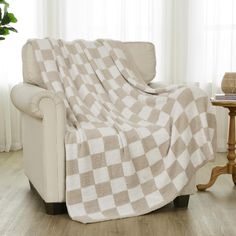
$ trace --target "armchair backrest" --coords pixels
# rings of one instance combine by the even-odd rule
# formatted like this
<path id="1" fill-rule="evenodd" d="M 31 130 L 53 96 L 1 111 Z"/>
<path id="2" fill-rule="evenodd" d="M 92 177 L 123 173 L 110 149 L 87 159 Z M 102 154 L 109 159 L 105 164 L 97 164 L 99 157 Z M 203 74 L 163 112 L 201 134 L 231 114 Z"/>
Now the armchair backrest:
<path id="1" fill-rule="evenodd" d="M 153 44 L 149 42 L 125 42 L 125 46 L 130 53 L 130 55 L 140 72 L 142 76 L 146 83 L 149 83 L 155 77 L 156 73 L 156 65 L 155 48 Z M 23 46 L 22 50 L 23 72 L 23 76 L 24 82 L 25 82 L 39 86 L 43 88 L 45 88 L 45 86 L 41 77 L 40 71 L 38 65 L 36 61 L 32 47 L 29 43 L 27 43 Z"/>

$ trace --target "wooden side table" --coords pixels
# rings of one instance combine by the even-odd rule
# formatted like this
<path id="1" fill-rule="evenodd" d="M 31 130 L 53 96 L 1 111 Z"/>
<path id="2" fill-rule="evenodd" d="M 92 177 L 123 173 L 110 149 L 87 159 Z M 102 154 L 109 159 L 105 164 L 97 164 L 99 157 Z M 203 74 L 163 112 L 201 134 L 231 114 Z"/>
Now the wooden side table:
<path id="1" fill-rule="evenodd" d="M 236 101 L 228 100 L 218 100 L 212 99 L 211 101 L 214 106 L 220 106 L 229 109 L 229 113 L 230 119 L 229 127 L 228 146 L 228 156 L 227 154 L 228 163 L 224 166 L 218 166 L 212 169 L 212 171 L 210 179 L 208 183 L 206 184 L 201 184 L 197 185 L 197 189 L 200 191 L 205 191 L 205 190 L 213 185 L 218 177 L 222 174 L 230 174 L 232 175 L 232 179 L 235 185 L 236 185 L 236 166 L 235 157 L 236 159 L 235 146 L 236 143 L 235 138 L 235 126 L 236 106 Z"/>

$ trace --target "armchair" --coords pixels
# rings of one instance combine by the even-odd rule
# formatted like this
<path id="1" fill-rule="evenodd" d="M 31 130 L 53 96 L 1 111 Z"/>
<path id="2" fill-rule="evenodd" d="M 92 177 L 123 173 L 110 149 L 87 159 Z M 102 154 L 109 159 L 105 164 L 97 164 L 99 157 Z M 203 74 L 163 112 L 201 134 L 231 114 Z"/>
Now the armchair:
<path id="1" fill-rule="evenodd" d="M 11 96 L 12 101 L 16 107 L 20 110 L 22 117 L 23 143 L 23 149 L 24 167 L 25 173 L 29 180 L 31 188 L 36 190 L 45 203 L 47 214 L 57 214 L 65 212 L 65 155 L 64 142 L 66 118 L 65 108 L 63 102 L 53 92 L 46 90 L 42 80 L 38 66 L 34 57 L 33 51 L 30 45 L 26 44 L 23 48 L 22 52 L 23 68 L 23 74 L 24 82 L 17 85 L 12 89 Z M 126 46 L 130 52 L 132 58 L 136 64 L 146 82 L 149 83 L 152 81 L 156 74 L 155 70 L 156 64 L 154 44 L 142 42 L 127 42 Z M 195 176 L 191 180 L 182 192 L 180 197 L 177 197 L 174 201 L 175 206 L 180 207 L 187 207 L 190 194 L 194 193 L 195 189 Z M 157 86 L 153 82 L 151 86 Z"/>

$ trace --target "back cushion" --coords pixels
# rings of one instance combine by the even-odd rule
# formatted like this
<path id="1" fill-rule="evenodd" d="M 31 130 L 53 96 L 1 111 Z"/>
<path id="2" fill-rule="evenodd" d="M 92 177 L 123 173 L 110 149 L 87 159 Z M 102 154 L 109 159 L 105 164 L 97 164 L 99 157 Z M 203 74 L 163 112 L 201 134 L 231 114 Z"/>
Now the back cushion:
<path id="1" fill-rule="evenodd" d="M 155 48 L 154 44 L 153 44 L 149 42 L 125 42 L 125 46 L 131 57 L 136 65 L 144 80 L 147 84 L 153 80 L 156 74 L 156 63 Z"/>
<path id="2" fill-rule="evenodd" d="M 156 71 L 156 65 L 155 48 L 153 44 L 148 42 L 125 42 L 125 47 L 129 51 L 130 56 L 133 60 L 146 83 L 149 83 L 155 77 Z M 28 42 L 23 46 L 22 50 L 23 72 L 24 83 L 25 82 L 39 86 L 45 88 L 44 82 L 42 80 L 38 64 L 37 64 L 32 47 Z"/>
<path id="3" fill-rule="evenodd" d="M 41 73 L 34 54 L 32 46 L 28 43 L 27 43 L 23 46 L 22 50 L 23 74 L 24 83 L 25 82 L 36 85 L 43 88 L 46 88 L 43 81 L 41 77 Z"/>

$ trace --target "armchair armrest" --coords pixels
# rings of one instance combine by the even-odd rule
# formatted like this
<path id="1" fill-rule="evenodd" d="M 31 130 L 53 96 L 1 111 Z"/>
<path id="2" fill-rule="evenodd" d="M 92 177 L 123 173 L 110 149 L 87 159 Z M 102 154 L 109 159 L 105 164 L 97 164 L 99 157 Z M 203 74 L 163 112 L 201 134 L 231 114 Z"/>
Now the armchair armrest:
<path id="1" fill-rule="evenodd" d="M 51 100 L 55 105 L 56 106 L 64 106 L 63 101 L 56 95 L 52 92 L 42 88 L 38 87 L 37 86 L 25 83 L 20 83 L 18 84 L 12 88 L 11 93 L 11 99 L 13 103 L 20 111 L 25 113 L 36 118 L 43 118 L 43 112 L 40 108 L 40 104 L 43 99 L 47 98 Z"/>
<path id="2" fill-rule="evenodd" d="M 65 199 L 65 157 L 64 140 L 66 129 L 66 110 L 63 100 L 52 92 L 42 88 L 26 83 L 21 83 L 15 86 L 14 86 L 11 92 L 11 98 L 14 105 L 21 111 L 22 117 L 22 133 L 23 145 L 24 167 L 25 173 L 30 181 L 34 186 L 45 201 L 46 202 L 63 202 Z"/>

